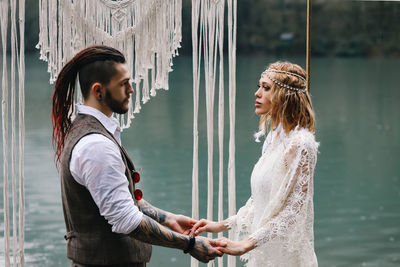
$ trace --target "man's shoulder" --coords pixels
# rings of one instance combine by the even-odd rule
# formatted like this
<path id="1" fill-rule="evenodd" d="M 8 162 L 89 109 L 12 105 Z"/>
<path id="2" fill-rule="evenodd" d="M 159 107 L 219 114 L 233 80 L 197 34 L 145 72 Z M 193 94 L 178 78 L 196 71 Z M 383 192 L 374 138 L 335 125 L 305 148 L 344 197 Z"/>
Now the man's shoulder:
<path id="1" fill-rule="evenodd" d="M 104 128 L 99 120 L 95 117 L 89 114 L 77 114 L 73 121 L 72 121 L 71 125 L 69 129 L 69 132 L 74 132 L 79 129 L 90 130 L 104 131 Z"/>
<path id="2" fill-rule="evenodd" d="M 117 145 L 109 138 L 99 133 L 92 133 L 84 136 L 78 141 L 73 149 L 73 151 L 80 152 L 78 151 L 89 150 L 95 150 L 104 151 L 104 152 L 108 150 L 119 151 L 119 149 Z"/>
<path id="3" fill-rule="evenodd" d="M 94 117 L 90 115 L 82 114 L 78 114 L 72 123 L 67 133 L 66 138 L 66 143 L 70 142 L 75 143 L 87 135 L 92 134 L 99 134 L 104 136 L 109 139 L 113 139 L 112 138 L 102 124 Z"/>

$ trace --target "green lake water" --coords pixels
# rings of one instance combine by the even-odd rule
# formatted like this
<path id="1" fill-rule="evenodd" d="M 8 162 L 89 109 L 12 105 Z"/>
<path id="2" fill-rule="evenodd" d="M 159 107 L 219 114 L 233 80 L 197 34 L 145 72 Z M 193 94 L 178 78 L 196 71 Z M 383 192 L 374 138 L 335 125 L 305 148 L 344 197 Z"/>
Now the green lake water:
<path id="1" fill-rule="evenodd" d="M 312 78 L 311 91 L 317 119 L 316 136 L 321 145 L 315 174 L 315 248 L 320 266 L 400 266 L 400 108 L 399 71 L 400 59 L 353 59 L 317 58 L 312 60 Z M 170 91 L 158 91 L 157 96 L 143 106 L 141 113 L 136 116 L 131 127 L 123 131 L 122 138 L 124 144 L 138 168 L 142 168 L 142 179 L 140 186 L 144 193 L 144 198 L 157 207 L 177 213 L 191 215 L 192 132 L 193 114 L 191 58 L 182 56 L 174 59 L 174 70 L 170 75 Z M 26 137 L 25 172 L 26 218 L 25 241 L 26 266 L 70 266 L 65 254 L 64 226 L 61 204 L 59 179 L 54 163 L 51 142 L 51 128 L 50 117 L 52 86 L 48 84 L 47 64 L 38 60 L 38 55 L 28 55 L 26 66 Z M 257 128 L 258 118 L 254 113 L 254 94 L 260 73 L 268 63 L 277 59 L 264 56 L 240 56 L 237 61 L 236 150 L 236 182 L 237 208 L 241 207 L 250 195 L 250 173 L 261 152 L 261 143 L 255 143 L 252 137 Z M 206 216 L 207 182 L 206 176 L 207 162 L 205 119 L 205 100 L 203 92 L 200 102 L 200 188 L 201 216 Z M 190 266 L 190 258 L 177 250 L 155 247 L 149 267 Z M 3 214 L 3 197 L 1 197 L 0 232 L 0 265 L 4 263 Z M 229 123 L 225 123 L 225 147 L 227 156 Z M 305 58 L 290 58 L 289 60 L 304 65 Z M 215 165 L 217 174 L 217 145 L 215 145 Z"/>

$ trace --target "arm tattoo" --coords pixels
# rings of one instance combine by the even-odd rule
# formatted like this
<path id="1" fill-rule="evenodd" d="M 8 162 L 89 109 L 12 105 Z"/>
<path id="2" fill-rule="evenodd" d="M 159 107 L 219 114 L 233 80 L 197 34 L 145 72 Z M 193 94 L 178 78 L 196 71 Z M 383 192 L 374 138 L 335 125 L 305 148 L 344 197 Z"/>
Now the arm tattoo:
<path id="1" fill-rule="evenodd" d="M 189 236 L 183 235 L 170 230 L 157 222 L 146 215 L 144 215 L 142 220 L 138 227 L 131 233 L 133 237 L 143 242 L 155 245 L 179 249 L 183 250 L 187 248 L 189 241 Z M 217 255 L 215 251 L 210 251 L 210 249 L 207 245 L 204 238 L 200 237 L 196 239 L 195 248 L 189 253 L 194 257 L 203 262 L 207 262 L 210 260 L 214 259 Z"/>
<path id="2" fill-rule="evenodd" d="M 133 237 L 139 240 L 150 244 L 173 248 L 184 249 L 188 246 L 189 237 L 172 231 L 156 222 L 156 221 L 146 215 L 144 215 L 142 220 L 138 227 L 132 232 Z"/>
<path id="3" fill-rule="evenodd" d="M 149 203 L 143 199 L 138 202 L 138 206 L 140 207 L 142 212 L 157 222 L 161 224 L 163 224 L 166 220 L 167 216 L 167 212 L 161 209 L 157 208 L 153 206 Z"/>

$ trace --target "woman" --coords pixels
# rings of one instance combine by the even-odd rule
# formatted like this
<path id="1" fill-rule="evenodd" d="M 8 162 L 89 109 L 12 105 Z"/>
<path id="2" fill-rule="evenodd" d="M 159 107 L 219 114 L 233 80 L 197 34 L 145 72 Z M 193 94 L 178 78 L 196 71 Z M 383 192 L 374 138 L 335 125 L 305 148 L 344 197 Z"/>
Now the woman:
<path id="1" fill-rule="evenodd" d="M 227 243 L 227 247 L 219 249 L 225 253 L 232 255 L 241 255 L 241 260 L 248 260 L 247 266 L 255 267 L 266 266 L 302 266 L 309 267 L 318 265 L 314 250 L 313 231 L 313 177 L 317 156 L 318 144 L 315 140 L 314 131 L 314 114 L 309 93 L 306 87 L 306 73 L 300 66 L 286 62 L 277 62 L 272 64 L 262 73 L 256 93 L 255 113 L 261 116 L 259 126 L 260 132 L 256 134 L 257 138 L 265 134 L 266 129 L 270 129 L 263 146 L 262 155 L 254 167 L 251 177 L 251 196 L 245 205 L 239 210 L 237 214 L 221 222 L 213 222 L 202 219 L 192 227 L 192 234 L 197 235 L 203 232 L 211 232 L 215 233 L 232 229 L 236 242 L 222 237 Z"/>

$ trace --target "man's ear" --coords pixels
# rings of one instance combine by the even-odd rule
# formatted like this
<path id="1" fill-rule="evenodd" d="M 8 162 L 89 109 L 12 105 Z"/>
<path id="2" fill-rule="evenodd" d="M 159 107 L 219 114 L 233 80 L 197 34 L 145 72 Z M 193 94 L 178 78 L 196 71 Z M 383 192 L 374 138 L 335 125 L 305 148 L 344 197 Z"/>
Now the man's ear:
<path id="1" fill-rule="evenodd" d="M 103 97 L 104 99 L 103 87 L 101 83 L 97 82 L 96 82 L 94 83 L 93 83 L 90 90 L 92 95 L 99 101 L 102 101 Z"/>

